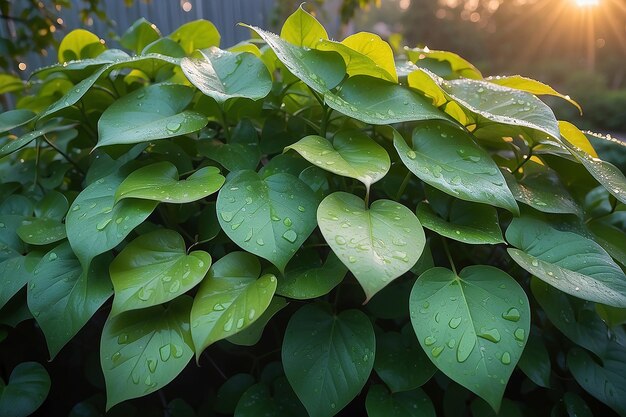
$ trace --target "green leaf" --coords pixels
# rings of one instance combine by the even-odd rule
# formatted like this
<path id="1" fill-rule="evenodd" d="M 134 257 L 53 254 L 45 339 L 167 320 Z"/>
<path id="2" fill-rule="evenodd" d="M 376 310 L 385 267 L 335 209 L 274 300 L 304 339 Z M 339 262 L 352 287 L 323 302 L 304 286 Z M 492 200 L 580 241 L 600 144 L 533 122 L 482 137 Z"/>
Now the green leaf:
<path id="1" fill-rule="evenodd" d="M 333 416 L 346 406 L 363 388 L 372 370 L 375 353 L 375 336 L 371 323 L 366 315 L 358 310 L 347 310 L 335 315 L 330 311 L 330 307 L 324 304 L 307 304 L 300 308 L 291 318 L 286 329 L 282 349 L 282 359 L 286 377 L 311 417 Z"/>
<path id="2" fill-rule="evenodd" d="M 450 195 L 464 200 L 493 205 L 503 208 L 515 214 L 520 213 L 517 204 L 506 184 L 505 179 L 490 155 L 475 142 L 469 133 L 452 125 L 441 123 L 420 123 L 412 132 L 412 146 L 407 145 L 404 139 L 394 130 L 394 145 L 404 165 L 414 174 L 424 182 Z"/>
<path id="3" fill-rule="evenodd" d="M 159 306 L 129 312 L 113 317 L 109 317 L 103 329 L 100 347 L 100 360 L 106 384 L 107 400 L 107 410 L 124 400 L 140 397 L 161 389 L 176 377 L 185 367 L 193 356 L 193 344 L 189 328 L 189 314 L 192 302 L 190 297 L 182 296 L 172 301 L 167 307 Z"/>
<path id="4" fill-rule="evenodd" d="M 411 90 L 400 85 L 376 78 L 358 75 L 351 77 L 343 83 L 340 91 L 336 94 L 328 92 L 324 97 L 326 104 L 333 109 L 345 115 L 369 124 L 382 125 L 422 120 L 451 120 L 447 115 L 432 105 L 429 100 Z"/>
<path id="5" fill-rule="evenodd" d="M 36 362 L 22 362 L 13 369 L 8 383 L 6 387 L 0 379 L 0 415 L 14 417 L 26 417 L 32 414 L 42 405 L 48 394 L 51 383 L 48 373 L 42 365 Z"/>
<path id="6" fill-rule="evenodd" d="M 51 359 L 53 359 L 66 343 L 70 341 L 111 295 L 112 291 L 107 269 L 111 258 L 107 255 L 98 258 L 88 267 L 83 268 L 75 256 L 69 244 L 65 242 L 45 254 L 34 270 L 28 289 L 28 306 L 45 336 Z"/>
<path id="7" fill-rule="evenodd" d="M 260 383 L 252 386 L 241 396 L 234 413 L 234 417 L 256 417 L 260 416 L 291 417 L 297 417 L 304 416 L 306 412 L 291 388 L 287 380 L 284 376 L 280 376 L 273 381 L 271 387 L 266 383 Z"/>
<path id="8" fill-rule="evenodd" d="M 546 223 L 530 218 L 517 218 L 512 221 L 506 232 L 506 240 L 517 249 L 509 248 L 508 253 L 522 268 L 565 293 L 587 300 L 618 307 L 626 307 L 626 276 L 601 246 L 589 239 L 575 233 L 556 230 Z"/>
<path id="9" fill-rule="evenodd" d="M 391 393 L 382 384 L 377 384 L 371 386 L 368 392 L 365 402 L 368 417 L 436 417 L 435 407 L 429 397 L 420 389 L 407 392 Z"/>
<path id="10" fill-rule="evenodd" d="M 591 356 L 590 354 L 582 349 L 575 347 L 568 352 L 567 359 L 568 366 L 572 374 L 578 383 L 590 394 L 602 402 L 621 415 L 626 415 L 626 352 L 621 344 L 614 341 L 609 345 L 609 348 L 602 360 L 602 364 L 598 364 Z"/>
<path id="11" fill-rule="evenodd" d="M 343 79 L 345 75 L 345 65 L 341 56 L 337 53 L 311 50 L 296 46 L 280 38 L 275 34 L 263 30 L 257 27 L 244 25 L 257 33 L 276 54 L 278 58 L 289 71 L 316 92 L 323 94 L 327 94 L 329 90 L 337 86 Z"/>
<path id="12" fill-rule="evenodd" d="M 272 84 L 271 76 L 263 62 L 253 54 L 245 52 L 232 53 L 214 47 L 198 51 L 199 57 L 191 58 L 183 58 L 181 62 L 181 69 L 190 82 L 206 95 L 211 97 L 219 103 L 223 103 L 229 99 L 239 97 L 255 100 L 264 98 L 270 92 Z"/>
<path id="13" fill-rule="evenodd" d="M 494 410 L 498 410 L 507 383 L 523 351 L 530 328 L 530 308 L 525 292 L 514 279 L 504 272 L 491 266 L 477 265 L 464 268 L 458 276 L 450 270 L 440 267 L 432 268 L 421 275 L 414 285 L 410 299 L 411 321 L 419 342 L 435 365 L 450 378 L 487 401 Z"/>
<path id="14" fill-rule="evenodd" d="M 6 111 L 0 114 L 0 133 L 8 132 L 18 127 L 26 124 L 33 120 L 37 116 L 34 112 L 24 109 L 19 109 L 13 110 Z"/>
<path id="15" fill-rule="evenodd" d="M 314 135 L 304 137 L 296 143 L 285 148 L 285 150 L 293 149 L 311 163 L 332 173 L 356 179 L 364 183 L 367 188 L 384 177 L 389 170 L 391 165 L 389 157 L 385 149 L 364 133 L 356 130 L 342 130 L 335 135 L 332 142 L 320 136 Z"/>
<path id="16" fill-rule="evenodd" d="M 110 266 L 110 272 L 115 294 L 111 313 L 112 317 L 125 311 L 149 307 L 167 302 L 186 292 L 197 285 L 204 278 L 211 264 L 211 256 L 203 251 L 194 251 L 187 254 L 183 238 L 175 231 L 164 229 L 159 229 L 152 232 L 142 235 L 131 242 L 118 254 Z"/>
<path id="17" fill-rule="evenodd" d="M 594 220 L 587 223 L 587 227 L 593 235 L 595 241 L 599 244 L 615 259 L 623 265 L 626 265 L 626 239 L 624 239 L 624 231 L 613 225 L 599 220 Z"/>
<path id="18" fill-rule="evenodd" d="M 420 60 L 425 59 L 429 59 L 447 63 L 450 65 L 450 69 L 459 76 L 466 78 L 481 80 L 482 79 L 482 75 L 478 69 L 471 63 L 460 56 L 454 53 L 446 51 L 431 50 L 427 48 L 405 48 L 408 58 L 416 64 L 421 65 Z"/>
<path id="19" fill-rule="evenodd" d="M 299 179 L 290 174 L 280 173 L 263 178 L 253 171 L 240 171 L 224 185 L 217 196 L 217 210 L 221 227 L 231 240 L 245 250 L 268 260 L 283 271 L 288 261 L 316 227 L 315 213 L 318 203 L 318 199 L 310 188 Z"/>
<path id="20" fill-rule="evenodd" d="M 560 138 L 559 128 L 555 117 L 551 109 L 537 97 L 529 93 L 498 85 L 485 81 L 462 79 L 443 82 L 442 87 L 460 106 L 474 113 L 479 116 L 478 127 L 494 122 L 506 125 L 527 127 L 544 133 L 556 139 Z"/>
<path id="21" fill-rule="evenodd" d="M 447 220 L 437 215 L 433 210 L 430 205 L 424 202 L 419 203 L 416 212 L 418 218 L 423 226 L 445 237 L 465 243 L 472 244 L 496 244 L 504 242 L 498 220 L 497 211 L 494 207 L 485 205 L 466 202 L 458 199 L 453 199 L 450 206 Z"/>
<path id="22" fill-rule="evenodd" d="M 503 86 L 527 92 L 536 95 L 549 95 L 561 98 L 567 101 L 576 107 L 582 116 L 582 107 L 568 95 L 564 95 L 558 92 L 551 87 L 539 81 L 517 75 L 512 76 L 502 77 L 488 77 L 486 81 Z"/>
<path id="23" fill-rule="evenodd" d="M 364 201 L 357 196 L 343 192 L 335 192 L 324 199 L 318 207 L 317 218 L 321 232 L 333 251 L 355 276 L 365 292 L 367 302 L 375 294 L 391 282 L 409 270 L 418 260 L 425 246 L 426 240 L 421 224 L 415 215 L 405 206 L 390 200 L 376 200 L 368 210 Z"/>
<path id="24" fill-rule="evenodd" d="M 539 386 L 546 388 L 550 388 L 551 363 L 549 354 L 544 341 L 541 337 L 536 334 L 537 328 L 532 328 L 529 335 L 528 341 L 518 364 L 519 367 L 529 379 Z"/>
<path id="25" fill-rule="evenodd" d="M 0 285 L 0 309 L 6 305 L 8 301 L 24 287 L 32 277 L 32 264 L 37 262 L 38 258 L 35 254 L 25 256 L 18 255 L 0 262 L 0 277 L 2 277 L 2 285 Z"/>
<path id="26" fill-rule="evenodd" d="M 376 358 L 374 368 L 376 372 L 392 393 L 414 390 L 428 382 L 435 373 L 437 369 L 428 358 L 419 344 L 410 326 L 405 326 L 400 333 L 394 331 L 377 334 Z"/>
<path id="27" fill-rule="evenodd" d="M 501 407 L 498 413 L 494 412 L 486 402 L 479 398 L 475 398 L 471 403 L 470 407 L 473 417 L 524 417 L 520 404 L 505 398 L 503 399 Z"/>
<path id="28" fill-rule="evenodd" d="M 281 297 L 273 297 L 268 307 L 258 319 L 248 327 L 228 338 L 227 340 L 232 343 L 242 346 L 252 346 L 258 343 L 262 336 L 264 329 L 272 317 L 288 305 L 285 299 Z"/>
<path id="29" fill-rule="evenodd" d="M 123 200 L 115 205 L 115 191 L 124 178 L 118 172 L 100 179 L 88 186 L 77 196 L 67 214 L 66 223 L 67 236 L 74 252 L 85 269 L 88 267 L 90 261 L 96 256 L 116 247 L 131 231 L 145 220 L 153 211 L 158 203 L 152 201 L 129 199 Z"/>
<path id="30" fill-rule="evenodd" d="M 223 176 L 219 174 L 219 169 L 215 167 L 204 167 L 199 169 L 184 180 L 178 180 L 178 172 L 176 168 L 171 162 L 162 161 L 140 168 L 131 173 L 119 186 L 116 192 L 116 202 L 128 198 L 132 198 L 179 204 L 191 202 L 202 199 L 216 192 L 223 184 L 225 180 Z"/>
<path id="31" fill-rule="evenodd" d="M 610 328 L 612 328 L 626 324 L 626 308 L 619 308 L 608 306 L 601 304 L 596 304 L 596 310 L 598 314 L 607 325 Z"/>
<path id="32" fill-rule="evenodd" d="M 193 98 L 193 89 L 184 85 L 174 84 L 155 84 L 139 89 L 119 99 L 106 109 L 98 121 L 98 143 L 95 147 L 117 144 L 128 144 L 146 142 L 193 133 L 203 128 L 208 122 L 206 116 L 189 110 L 184 110 Z"/>
<path id="33" fill-rule="evenodd" d="M 75 29 L 66 35 L 61 42 L 58 49 L 58 61 L 62 63 L 70 61 L 88 58 L 94 58 L 107 49 L 104 44 L 100 42 L 100 38 L 87 30 L 81 29 Z"/>
<path id="34" fill-rule="evenodd" d="M 120 39 L 120 44 L 125 48 L 134 51 L 135 53 L 139 53 L 149 44 L 159 39 L 160 39 L 160 33 L 157 27 L 144 18 L 140 18 L 131 25 L 124 33 Z"/>
<path id="35" fill-rule="evenodd" d="M 276 288 L 276 278 L 269 274 L 259 277 L 260 271 L 260 263 L 254 255 L 244 252 L 231 252 L 219 260 L 211 267 L 207 276 L 202 283 L 195 297 L 191 312 L 192 334 L 197 359 L 205 348 L 217 341 L 231 336 L 246 328 L 259 319 L 270 304 Z"/>
<path id="36" fill-rule="evenodd" d="M 228 378 L 220 387 L 217 392 L 215 400 L 214 410 L 219 413 L 224 414 L 231 414 L 234 412 L 238 402 L 245 391 L 255 384 L 255 379 L 252 375 L 245 373 L 238 373 Z"/>
<path id="37" fill-rule="evenodd" d="M 180 45 L 188 56 L 197 49 L 203 49 L 211 47 L 219 47 L 220 43 L 220 34 L 214 25 L 210 22 L 206 20 L 196 20 L 184 24 L 174 31 L 168 37 L 180 44 Z"/>
<path id="38" fill-rule="evenodd" d="M 563 396 L 563 401 L 569 417 L 593 417 L 593 414 L 591 410 L 584 400 L 577 395 L 571 392 L 566 392 Z"/>
<path id="39" fill-rule="evenodd" d="M 64 224 L 57 220 L 46 218 L 33 218 L 23 220 L 21 226 L 17 229 L 17 233 L 24 242 L 33 245 L 44 245 L 60 241 L 66 237 L 66 229 Z"/>
<path id="40" fill-rule="evenodd" d="M 63 121 L 59 119 L 54 119 L 46 123 L 41 127 L 30 132 L 26 133 L 15 139 L 11 139 L 4 143 L 0 148 L 0 158 L 10 154 L 26 146 L 36 139 L 47 134 L 54 132 L 61 132 L 73 128 L 75 124 L 62 124 Z"/>
<path id="41" fill-rule="evenodd" d="M 287 266 L 284 274 L 278 276 L 278 282 L 276 293 L 286 297 L 302 300 L 320 297 L 328 293 L 340 283 L 344 279 L 347 269 L 334 253 L 330 252 L 324 264 L 322 264 L 318 254 L 315 250 L 309 249 L 297 252 L 291 261 Z"/>
<path id="42" fill-rule="evenodd" d="M 322 40 L 328 39 L 328 34 L 324 28 L 313 16 L 306 12 L 301 4 L 299 8 L 285 20 L 281 30 L 280 37 L 295 46 L 313 48 Z"/>

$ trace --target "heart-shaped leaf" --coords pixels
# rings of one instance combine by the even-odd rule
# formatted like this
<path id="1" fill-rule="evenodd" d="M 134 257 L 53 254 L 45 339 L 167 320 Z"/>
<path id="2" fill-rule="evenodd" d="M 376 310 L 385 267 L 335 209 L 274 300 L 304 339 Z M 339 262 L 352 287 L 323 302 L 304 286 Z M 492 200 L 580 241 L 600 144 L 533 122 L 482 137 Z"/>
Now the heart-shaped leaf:
<path id="1" fill-rule="evenodd" d="M 146 142 L 193 133 L 203 128 L 209 122 L 205 115 L 189 110 L 184 110 L 191 101 L 194 93 L 192 88 L 178 84 L 154 84 L 147 87 L 141 88 L 117 100 L 105 110 L 98 122 L 98 143 L 95 147 L 117 144 L 129 144 Z"/>
<path id="2" fill-rule="evenodd" d="M 394 131 L 394 145 L 404 165 L 414 174 L 424 182 L 450 195 L 464 200 L 493 205 L 504 208 L 515 214 L 520 213 L 517 204 L 496 164 L 488 153 L 478 145 L 466 131 L 449 124 L 436 122 L 420 123 L 413 131 L 412 138 L 412 146 L 408 145 L 402 137 Z"/>
<path id="3" fill-rule="evenodd" d="M 24 242 L 33 245 L 42 245 L 54 243 L 65 238 L 66 234 L 65 226 L 61 221 L 66 215 L 68 208 L 68 202 L 66 197 L 62 194 L 55 191 L 51 191 L 40 200 L 35 208 L 35 218 L 24 219 L 21 226 L 17 229 L 17 233 Z"/>
<path id="4" fill-rule="evenodd" d="M 345 276 L 347 269 L 332 251 L 323 265 L 316 250 L 306 249 L 298 252 L 287 266 L 284 274 L 279 276 L 276 293 L 283 296 L 300 300 L 317 298 L 327 294 L 341 282 Z"/>
<path id="5" fill-rule="evenodd" d="M 140 397 L 161 389 L 177 376 L 185 367 L 193 356 L 193 344 L 189 328 L 189 315 L 192 302 L 190 297 L 182 296 L 172 301 L 167 307 L 157 306 L 145 309 L 126 312 L 114 317 L 109 317 L 103 329 L 100 346 L 100 360 L 106 384 L 107 398 L 107 410 L 116 404 L 128 399 Z"/>
<path id="6" fill-rule="evenodd" d="M 310 14 L 300 5 L 297 10 L 286 19 L 281 30 L 280 37 L 290 43 L 299 47 L 303 47 L 314 48 L 321 40 L 328 39 L 328 35 L 324 27 Z"/>
<path id="7" fill-rule="evenodd" d="M 419 220 L 407 207 L 390 200 L 380 200 L 373 202 L 370 208 L 366 208 L 365 202 L 357 196 L 343 192 L 336 192 L 325 198 L 319 206 L 317 213 L 318 224 L 325 239 L 334 252 L 356 277 L 366 294 L 366 301 L 396 278 L 408 271 L 418 260 L 425 246 L 425 236 Z"/>
<path id="8" fill-rule="evenodd" d="M 371 323 L 365 314 L 358 310 L 346 310 L 336 315 L 331 312 L 329 306 L 324 304 L 307 304 L 299 309 L 291 318 L 286 329 L 282 349 L 282 358 L 285 374 L 298 397 L 312 417 L 334 416 L 351 401 L 363 388 L 372 370 L 375 353 L 375 336 Z"/>
<path id="9" fill-rule="evenodd" d="M 209 21 L 200 19 L 186 23 L 182 25 L 168 36 L 171 39 L 178 43 L 184 50 L 187 55 L 191 54 L 197 49 L 203 49 L 215 46 L 215 47 L 219 47 L 221 38 L 220 34 L 216 27 Z"/>
<path id="10" fill-rule="evenodd" d="M 432 105 L 428 99 L 405 87 L 385 80 L 362 75 L 351 77 L 343 83 L 341 89 L 337 94 L 328 92 L 324 97 L 326 104 L 335 110 L 345 115 L 369 124 L 382 125 L 422 120 L 452 120 L 444 113 Z"/>
<path id="11" fill-rule="evenodd" d="M 344 130 L 337 133 L 331 142 L 324 138 L 316 135 L 306 136 L 294 144 L 285 148 L 285 150 L 293 149 L 311 163 L 332 173 L 356 179 L 364 183 L 367 188 L 385 176 L 391 165 L 389 157 L 385 149 L 365 134 L 359 131 L 351 130 Z"/>
<path id="12" fill-rule="evenodd" d="M 128 244 L 116 257 L 109 267 L 115 295 L 111 312 L 111 317 L 125 311 L 149 307 L 167 302 L 186 292 L 197 285 L 205 276 L 211 264 L 211 256 L 203 251 L 194 251 L 187 254 L 183 238 L 175 231 L 164 229 L 159 229 L 150 233 L 140 236 Z"/>
<path id="13" fill-rule="evenodd" d="M 203 93 L 221 103 L 231 98 L 241 97 L 255 100 L 263 98 L 270 92 L 272 83 L 271 77 L 266 67 L 261 60 L 251 53 L 243 52 L 232 53 L 214 47 L 198 51 L 200 57 L 188 58 L 183 58 L 181 62 L 181 69 L 190 82 L 194 85 Z"/>
<path id="14" fill-rule="evenodd" d="M 33 276 L 28 287 L 28 306 L 45 336 L 51 358 L 54 358 L 64 345 L 71 340 L 101 306 L 113 294 L 107 271 L 111 256 L 105 255 L 94 260 L 89 267 L 83 268 L 75 256 L 69 244 L 65 242 L 45 254 L 33 271 Z"/>
<path id="15" fill-rule="evenodd" d="M 421 275 L 414 285 L 410 299 L 410 315 L 415 333 L 422 347 L 436 366 L 450 378 L 487 401 L 497 413 L 506 384 L 522 354 L 530 328 L 530 308 L 525 292 L 513 278 L 504 272 L 491 266 L 478 265 L 464 268 L 458 276 L 452 271 L 440 267 L 432 268 Z"/>
<path id="16" fill-rule="evenodd" d="M 276 288 L 276 277 L 269 274 L 259 277 L 261 267 L 257 258 L 253 254 L 242 252 L 231 252 L 219 260 L 211 267 L 207 276 L 200 286 L 195 298 L 191 312 L 192 333 L 197 359 L 205 348 L 217 341 L 231 336 L 248 327 L 260 317 L 270 304 Z"/>
<path id="17" fill-rule="evenodd" d="M 137 226 L 143 222 L 152 212 L 156 206 L 158 202 L 134 199 L 127 199 L 115 204 L 115 191 L 122 182 L 123 176 L 117 172 L 106 177 L 99 179 L 84 189 L 75 199 L 68 212 L 66 220 L 66 226 L 67 236 L 74 252 L 84 268 L 88 267 L 90 262 L 94 257 L 115 247 Z"/>
<path id="18" fill-rule="evenodd" d="M 116 193 L 116 201 L 127 198 L 133 198 L 180 204 L 187 203 L 202 199 L 215 192 L 222 186 L 225 180 L 216 167 L 204 167 L 199 169 L 184 180 L 178 180 L 178 170 L 171 162 L 163 161 L 140 168 L 131 173 L 118 187 Z"/>
<path id="19" fill-rule="evenodd" d="M 217 200 L 217 210 L 220 224 L 225 233 L 238 245 L 247 251 L 267 259 L 282 271 L 289 260 L 316 227 L 315 212 L 319 200 L 310 188 L 299 179 L 290 174 L 280 173 L 263 178 L 253 171 L 241 171 L 231 178 L 219 192 Z"/>
<path id="20" fill-rule="evenodd" d="M 368 417 L 436 417 L 436 412 L 431 400 L 421 389 L 405 392 L 391 393 L 381 384 L 371 385 L 365 401 L 365 405 Z"/>
<path id="21" fill-rule="evenodd" d="M 32 414 L 42 405 L 48 394 L 51 383 L 48 373 L 44 367 L 40 364 L 35 362 L 24 362 L 17 365 L 13 370 L 6 386 L 0 380 L 0 415 L 14 417 L 26 417 Z"/>
<path id="22" fill-rule="evenodd" d="M 530 218 L 514 218 L 506 232 L 506 240 L 517 249 L 511 248 L 507 249 L 510 256 L 524 269 L 551 285 L 568 294 L 587 300 L 618 307 L 626 307 L 626 276 L 601 246 L 589 239 L 575 233 L 556 230 L 546 223 Z"/>

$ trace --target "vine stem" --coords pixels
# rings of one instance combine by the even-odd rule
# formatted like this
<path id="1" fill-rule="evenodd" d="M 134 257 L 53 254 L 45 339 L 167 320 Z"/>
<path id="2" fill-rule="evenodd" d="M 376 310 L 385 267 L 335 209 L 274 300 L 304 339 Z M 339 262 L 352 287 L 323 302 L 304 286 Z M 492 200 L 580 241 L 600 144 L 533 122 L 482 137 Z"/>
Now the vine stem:
<path id="1" fill-rule="evenodd" d="M 529 152 L 525 159 L 520 163 L 518 165 L 513 172 L 513 173 L 517 173 L 531 158 L 533 155 L 533 147 L 529 148 Z"/>
<path id="2" fill-rule="evenodd" d="M 456 268 L 451 255 L 446 239 L 442 237 L 442 239 L 443 247 L 445 252 L 451 268 L 455 275 L 458 275 L 457 272 Z"/>
<path id="3" fill-rule="evenodd" d="M 47 144 L 57 152 L 65 159 L 75 167 L 77 171 L 79 171 L 83 176 L 87 174 L 81 169 L 81 168 L 78 164 L 59 148 L 50 141 L 45 134 L 42 137 Z"/>
<path id="4" fill-rule="evenodd" d="M 395 199 L 397 201 L 399 201 L 405 190 L 410 180 L 411 176 L 411 171 L 408 171 L 401 184 Z"/>

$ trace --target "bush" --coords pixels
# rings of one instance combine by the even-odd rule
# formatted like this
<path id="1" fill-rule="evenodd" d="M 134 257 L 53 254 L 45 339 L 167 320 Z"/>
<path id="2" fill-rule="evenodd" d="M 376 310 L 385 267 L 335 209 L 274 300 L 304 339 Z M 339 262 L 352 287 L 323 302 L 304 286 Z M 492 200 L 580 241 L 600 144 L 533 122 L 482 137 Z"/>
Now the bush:
<path id="1" fill-rule="evenodd" d="M 470 63 L 448 52 L 406 49 L 408 60 L 395 63 L 390 47 L 374 34 L 359 33 L 339 42 L 328 40 L 324 28 L 301 8 L 286 21 L 279 36 L 251 27 L 258 37 L 227 50 L 219 49 L 219 34 L 208 21 L 190 22 L 162 39 L 145 20 L 135 23 L 120 40 L 133 54 L 103 47 L 88 31 L 72 31 L 60 45 L 58 65 L 40 69 L 18 100 L 18 109 L 0 114 L 2 191 L 0 223 L 1 260 L 0 315 L 5 385 L 0 388 L 0 415 L 25 416 L 39 408 L 46 415 L 121 415 L 125 416 L 292 415 L 446 416 L 533 415 L 626 415 L 625 370 L 626 245 L 624 240 L 626 179 L 614 166 L 597 158 L 586 137 L 574 125 L 560 121 L 534 94 L 564 97 L 546 85 L 523 77 L 485 78 Z M 448 70 L 446 80 L 423 67 Z"/>

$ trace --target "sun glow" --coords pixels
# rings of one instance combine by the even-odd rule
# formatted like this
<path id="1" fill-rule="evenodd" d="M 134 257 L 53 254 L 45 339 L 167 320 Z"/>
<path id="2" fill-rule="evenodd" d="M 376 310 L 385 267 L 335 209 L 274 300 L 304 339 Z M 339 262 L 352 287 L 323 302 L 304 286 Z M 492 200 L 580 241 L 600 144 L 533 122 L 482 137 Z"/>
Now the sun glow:
<path id="1" fill-rule="evenodd" d="M 575 0 L 576 5 L 579 7 L 589 7 L 598 6 L 599 4 L 599 0 Z"/>

